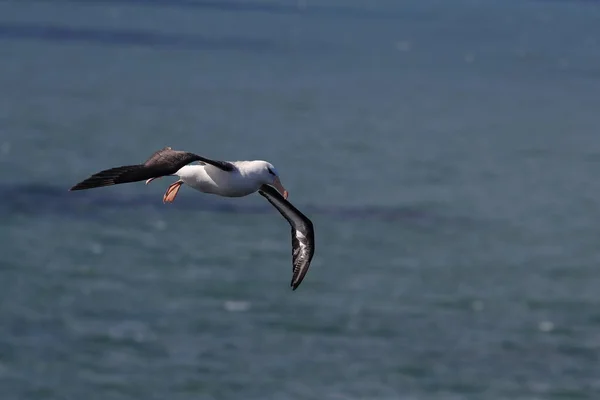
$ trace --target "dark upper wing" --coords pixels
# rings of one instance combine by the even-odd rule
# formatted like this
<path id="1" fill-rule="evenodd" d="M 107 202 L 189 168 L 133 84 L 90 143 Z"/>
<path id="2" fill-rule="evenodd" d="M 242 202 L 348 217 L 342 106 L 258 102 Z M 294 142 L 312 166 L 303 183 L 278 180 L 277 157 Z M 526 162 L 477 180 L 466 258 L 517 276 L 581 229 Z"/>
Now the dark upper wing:
<path id="1" fill-rule="evenodd" d="M 292 255 L 293 275 L 291 285 L 294 291 L 300 285 L 309 268 L 315 250 L 314 229 L 311 221 L 288 201 L 274 188 L 268 185 L 263 185 L 258 192 L 267 199 L 280 213 L 288 222 L 291 226 L 292 246 Z"/>
<path id="2" fill-rule="evenodd" d="M 144 164 L 146 166 L 151 166 L 169 164 L 184 162 L 183 166 L 195 161 L 200 161 L 214 166 L 224 171 L 233 171 L 235 168 L 233 164 L 228 162 L 209 159 L 189 152 L 174 150 L 170 147 L 166 147 L 157 151 L 153 155 L 148 158 Z"/>
<path id="3" fill-rule="evenodd" d="M 234 169 L 233 164 L 227 162 L 211 160 L 193 153 L 173 150 L 169 146 L 155 152 L 144 164 L 121 166 L 101 171 L 80 182 L 69 190 L 81 190 L 114 185 L 118 184 L 142 181 L 152 178 L 156 178 L 175 174 L 182 167 L 195 161 L 201 161 L 212 165 L 226 171 L 230 171 Z"/>

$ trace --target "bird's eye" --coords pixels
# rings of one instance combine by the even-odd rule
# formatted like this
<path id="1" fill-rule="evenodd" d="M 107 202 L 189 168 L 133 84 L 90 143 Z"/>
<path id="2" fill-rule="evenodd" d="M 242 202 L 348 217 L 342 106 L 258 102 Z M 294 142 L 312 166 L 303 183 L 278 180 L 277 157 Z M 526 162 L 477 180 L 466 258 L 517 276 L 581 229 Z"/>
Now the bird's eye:
<path id="1" fill-rule="evenodd" d="M 270 167 L 266 168 L 268 169 L 268 172 L 274 176 L 276 176 L 276 175 Z"/>

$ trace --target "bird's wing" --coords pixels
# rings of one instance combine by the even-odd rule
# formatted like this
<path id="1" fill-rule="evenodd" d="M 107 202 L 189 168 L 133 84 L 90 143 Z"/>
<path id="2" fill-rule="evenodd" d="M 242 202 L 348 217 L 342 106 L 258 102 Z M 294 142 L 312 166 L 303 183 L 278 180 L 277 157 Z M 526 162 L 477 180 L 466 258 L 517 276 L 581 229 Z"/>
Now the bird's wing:
<path id="1" fill-rule="evenodd" d="M 176 173 L 182 167 L 196 161 L 200 161 L 214 166 L 225 171 L 233 171 L 235 168 L 233 164 L 223 161 L 215 161 L 189 152 L 173 150 L 169 147 L 165 147 L 151 155 L 143 164 L 129 165 L 112 168 L 98 172 L 73 186 L 70 190 L 81 190 L 127 183 L 142 181 L 153 178 L 172 175 Z"/>
<path id="2" fill-rule="evenodd" d="M 213 160 L 190 152 L 174 150 L 170 147 L 166 147 L 153 153 L 144 164 L 144 165 L 148 166 L 177 163 L 184 162 L 183 166 L 195 161 L 199 161 L 208 164 L 212 165 L 224 171 L 233 171 L 235 168 L 233 164 L 227 161 Z"/>
<path id="3" fill-rule="evenodd" d="M 311 220 L 302 213 L 288 201 L 274 188 L 268 185 L 262 185 L 258 193 L 265 197 L 280 213 L 288 222 L 291 227 L 292 249 L 292 258 L 293 274 L 291 282 L 291 286 L 295 291 L 304 278 L 309 268 L 315 250 L 314 229 Z"/>

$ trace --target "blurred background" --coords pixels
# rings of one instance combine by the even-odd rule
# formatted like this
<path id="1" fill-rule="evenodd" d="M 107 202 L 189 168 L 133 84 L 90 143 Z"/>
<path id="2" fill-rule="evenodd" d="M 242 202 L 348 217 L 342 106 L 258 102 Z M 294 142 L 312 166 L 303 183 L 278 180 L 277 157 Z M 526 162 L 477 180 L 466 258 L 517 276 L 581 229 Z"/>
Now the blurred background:
<path id="1" fill-rule="evenodd" d="M 600 399 L 600 90 L 600 3 L 595 1 L 439 0 L 374 1 L 148 0 L 0 1 L 0 398 L 5 399 L 317 400 Z M 317 245 L 312 266 L 299 290 L 291 292 L 290 227 L 262 197 L 223 199 L 184 188 L 173 205 L 162 205 L 162 195 L 171 179 L 70 193 L 71 185 L 104 168 L 141 162 L 164 145 L 223 160 L 266 159 L 276 165 L 293 203 L 315 222 Z"/>

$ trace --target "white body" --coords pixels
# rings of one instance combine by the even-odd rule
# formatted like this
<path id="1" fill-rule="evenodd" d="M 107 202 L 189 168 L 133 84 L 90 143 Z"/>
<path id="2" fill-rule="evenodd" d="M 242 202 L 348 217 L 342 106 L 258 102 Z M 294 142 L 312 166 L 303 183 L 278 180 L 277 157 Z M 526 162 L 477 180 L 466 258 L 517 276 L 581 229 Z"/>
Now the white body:
<path id="1" fill-rule="evenodd" d="M 232 163 L 237 168 L 233 171 L 224 171 L 208 164 L 200 165 L 187 165 L 178 170 L 176 174 L 187 185 L 201 192 L 218 195 L 226 197 L 242 197 L 256 192 L 262 184 L 266 183 L 265 178 L 264 170 L 256 168 L 256 163 L 251 161 L 237 161 Z"/>

